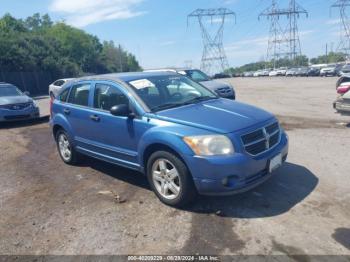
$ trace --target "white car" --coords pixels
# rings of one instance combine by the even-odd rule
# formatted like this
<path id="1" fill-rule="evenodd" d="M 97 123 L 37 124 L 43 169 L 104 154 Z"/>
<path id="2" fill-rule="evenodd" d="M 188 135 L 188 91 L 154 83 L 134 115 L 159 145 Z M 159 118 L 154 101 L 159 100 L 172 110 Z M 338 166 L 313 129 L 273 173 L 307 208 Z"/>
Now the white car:
<path id="1" fill-rule="evenodd" d="M 65 84 L 70 81 L 74 80 L 74 78 L 67 78 L 65 79 L 61 79 L 57 80 L 49 86 L 49 95 L 52 97 L 56 97 L 58 93 L 64 84 Z"/>
<path id="2" fill-rule="evenodd" d="M 278 76 L 278 71 L 276 70 L 274 70 L 270 72 L 269 75 L 270 77 L 277 76 Z"/>
<path id="3" fill-rule="evenodd" d="M 285 76 L 287 71 L 287 68 L 281 68 L 277 70 L 277 76 Z"/>
<path id="4" fill-rule="evenodd" d="M 263 71 L 259 70 L 255 72 L 254 72 L 253 76 L 255 77 L 259 77 L 262 76 L 262 72 Z"/>
<path id="5" fill-rule="evenodd" d="M 320 72 L 320 75 L 323 76 L 336 76 L 336 67 L 334 66 L 330 66 L 328 67 L 322 68 Z"/>
<path id="6" fill-rule="evenodd" d="M 261 73 L 261 77 L 262 76 L 264 77 L 269 76 L 270 71 L 268 68 L 267 70 L 263 70 Z"/>

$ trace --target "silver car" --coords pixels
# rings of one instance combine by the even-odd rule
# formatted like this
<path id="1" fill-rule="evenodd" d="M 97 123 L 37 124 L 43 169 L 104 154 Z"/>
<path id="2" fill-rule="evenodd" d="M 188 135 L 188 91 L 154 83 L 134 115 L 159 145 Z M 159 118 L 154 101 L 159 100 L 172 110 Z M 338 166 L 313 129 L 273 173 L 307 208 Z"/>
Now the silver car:
<path id="1" fill-rule="evenodd" d="M 350 76 L 342 76 L 337 82 L 336 86 L 337 88 L 337 92 L 339 95 L 337 99 L 334 103 L 333 106 L 335 110 L 339 113 L 343 115 L 350 115 Z"/>
<path id="2" fill-rule="evenodd" d="M 184 75 L 192 79 L 192 80 L 201 84 L 212 91 L 213 91 L 219 95 L 220 97 L 235 100 L 236 96 L 234 88 L 229 84 L 221 81 L 213 80 L 203 72 L 197 69 L 190 69 L 170 68 L 166 68 L 168 69 L 163 69 L 147 70 L 147 72 L 160 72 L 162 71 L 175 72 L 179 74 Z"/>
<path id="3" fill-rule="evenodd" d="M 0 83 L 0 122 L 4 122 L 20 120 L 25 120 L 39 118 L 40 116 L 39 108 L 38 108 L 33 99 L 28 96 L 28 93 L 24 93 L 20 91 L 17 87 L 11 84 L 5 83 Z"/>

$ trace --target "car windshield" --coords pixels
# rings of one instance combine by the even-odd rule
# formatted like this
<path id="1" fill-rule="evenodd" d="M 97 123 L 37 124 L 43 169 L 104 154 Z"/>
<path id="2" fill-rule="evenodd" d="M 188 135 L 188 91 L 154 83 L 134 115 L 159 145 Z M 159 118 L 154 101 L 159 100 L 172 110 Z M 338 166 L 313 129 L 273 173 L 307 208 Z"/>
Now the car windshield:
<path id="1" fill-rule="evenodd" d="M 211 80 L 209 76 L 208 76 L 203 72 L 199 70 L 187 70 L 185 71 L 187 76 L 191 78 L 193 80 L 197 82 L 209 81 Z"/>
<path id="2" fill-rule="evenodd" d="M 218 96 L 201 85 L 184 76 L 169 75 L 167 76 L 153 76 L 135 80 L 127 82 L 134 89 L 137 94 L 150 109 L 153 112 L 155 112 L 171 108 L 182 106 L 199 102 L 218 98 Z"/>
<path id="3" fill-rule="evenodd" d="M 20 96 L 23 95 L 19 89 L 14 86 L 8 85 L 6 86 L 0 86 L 0 97 L 16 96 Z"/>

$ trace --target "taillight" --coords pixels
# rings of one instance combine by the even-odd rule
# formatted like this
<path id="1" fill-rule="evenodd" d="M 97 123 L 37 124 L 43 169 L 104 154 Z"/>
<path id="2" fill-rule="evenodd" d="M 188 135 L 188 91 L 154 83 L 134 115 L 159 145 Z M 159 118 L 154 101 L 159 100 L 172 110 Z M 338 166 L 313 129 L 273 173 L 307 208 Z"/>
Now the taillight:
<path id="1" fill-rule="evenodd" d="M 52 117 L 52 109 L 54 100 L 54 96 L 52 94 L 50 97 L 50 117 Z"/>
<path id="2" fill-rule="evenodd" d="M 337 93 L 339 94 L 343 94 L 347 93 L 350 89 L 350 85 L 345 85 L 343 86 L 339 86 L 337 89 Z"/>

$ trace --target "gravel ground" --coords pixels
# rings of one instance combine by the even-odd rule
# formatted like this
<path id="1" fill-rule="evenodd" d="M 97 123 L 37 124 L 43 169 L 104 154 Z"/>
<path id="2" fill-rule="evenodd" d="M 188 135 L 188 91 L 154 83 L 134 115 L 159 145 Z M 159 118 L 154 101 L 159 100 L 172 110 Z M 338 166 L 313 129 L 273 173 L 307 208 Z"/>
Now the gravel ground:
<path id="1" fill-rule="evenodd" d="M 331 105 L 335 97 L 335 78 L 286 78 L 242 79 L 227 79 L 235 85 L 239 100 L 262 107 L 278 115 L 290 137 L 290 152 L 288 163 L 278 170 L 273 178 L 254 190 L 240 195 L 225 197 L 201 197 L 193 207 L 186 210 L 173 209 L 160 203 L 149 189 L 146 179 L 138 173 L 87 158 L 80 166 L 66 166 L 59 158 L 48 124 L 44 122 L 4 125 L 0 131 L 0 254 L 34 255 L 113 254 L 252 254 L 267 255 L 271 254 L 304 255 L 306 259 L 311 255 L 350 255 L 350 165 L 349 156 L 350 134 L 350 118 L 335 115 Z"/>

